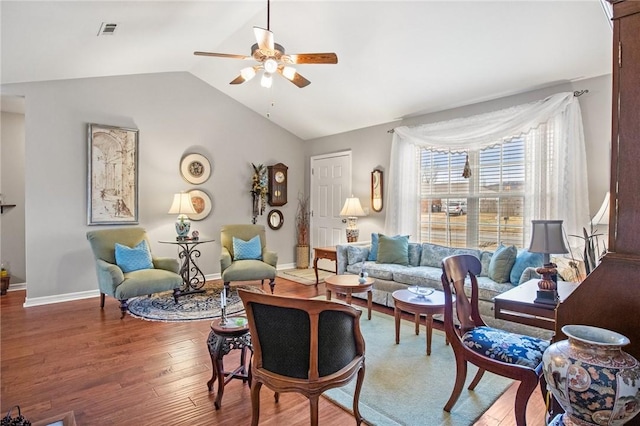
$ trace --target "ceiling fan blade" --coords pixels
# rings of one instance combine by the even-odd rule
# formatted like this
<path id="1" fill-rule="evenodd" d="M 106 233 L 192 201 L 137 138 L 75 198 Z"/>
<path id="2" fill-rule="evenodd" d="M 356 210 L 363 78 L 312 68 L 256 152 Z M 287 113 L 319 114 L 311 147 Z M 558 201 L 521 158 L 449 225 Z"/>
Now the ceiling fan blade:
<path id="1" fill-rule="evenodd" d="M 274 51 L 274 37 L 272 32 L 266 29 L 254 26 L 254 32 L 258 46 L 261 49 Z"/>
<path id="2" fill-rule="evenodd" d="M 236 85 L 237 84 L 241 84 L 245 82 L 246 80 L 242 75 L 238 75 L 235 79 L 230 82 L 230 84 Z"/>
<path id="3" fill-rule="evenodd" d="M 194 55 L 203 56 L 207 56 L 218 57 L 236 59 L 254 59 L 250 56 L 241 55 L 233 54 L 218 53 L 208 52 L 196 51 L 195 50 Z"/>
<path id="4" fill-rule="evenodd" d="M 284 72 L 283 74 L 283 69 L 279 67 L 278 72 L 278 73 L 282 75 L 282 76 L 290 81 L 300 88 L 301 88 L 305 87 L 311 83 L 310 81 L 301 75 L 297 72 L 294 73 L 292 77 L 287 76 Z"/>
<path id="5" fill-rule="evenodd" d="M 294 54 L 288 55 L 288 62 L 295 64 L 338 64 L 338 59 L 336 53 L 303 53 L 301 54 Z"/>

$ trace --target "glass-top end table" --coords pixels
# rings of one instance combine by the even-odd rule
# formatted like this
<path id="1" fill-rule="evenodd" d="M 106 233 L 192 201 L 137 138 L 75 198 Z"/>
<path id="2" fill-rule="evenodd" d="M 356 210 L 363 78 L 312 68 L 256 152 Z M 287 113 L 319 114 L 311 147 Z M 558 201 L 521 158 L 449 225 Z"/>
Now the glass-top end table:
<path id="1" fill-rule="evenodd" d="M 177 238 L 173 240 L 160 240 L 159 243 L 166 244 L 172 244 L 178 246 L 179 250 L 179 257 L 182 262 L 179 273 L 183 279 L 183 284 L 177 297 L 189 294 L 198 293 L 202 293 L 206 290 L 203 289 L 206 279 L 203 272 L 197 265 L 196 260 L 201 256 L 201 252 L 197 247 L 198 245 L 213 242 L 212 238 L 201 237 L 196 239 L 190 238 Z"/>

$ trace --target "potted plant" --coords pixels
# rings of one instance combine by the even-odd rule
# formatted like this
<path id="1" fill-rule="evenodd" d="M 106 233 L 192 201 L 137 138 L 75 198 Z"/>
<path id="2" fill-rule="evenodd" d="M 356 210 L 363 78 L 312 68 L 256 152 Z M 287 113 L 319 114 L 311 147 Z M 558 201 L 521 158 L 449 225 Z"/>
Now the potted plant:
<path id="1" fill-rule="evenodd" d="M 295 219 L 297 248 L 296 253 L 296 267 L 299 269 L 305 269 L 309 267 L 310 248 L 309 245 L 309 226 L 310 222 L 309 201 L 309 197 L 299 193 L 298 198 L 298 206 Z"/>

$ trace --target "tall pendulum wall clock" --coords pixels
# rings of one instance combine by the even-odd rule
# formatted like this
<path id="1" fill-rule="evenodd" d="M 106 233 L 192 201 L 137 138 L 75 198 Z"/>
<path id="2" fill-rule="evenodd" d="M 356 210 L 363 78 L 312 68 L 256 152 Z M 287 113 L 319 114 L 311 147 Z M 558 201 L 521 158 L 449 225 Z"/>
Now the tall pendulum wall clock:
<path id="1" fill-rule="evenodd" d="M 288 182 L 287 173 L 288 167 L 281 163 L 279 163 L 268 167 L 268 203 L 272 206 L 284 206 L 287 202 L 287 188 Z"/>

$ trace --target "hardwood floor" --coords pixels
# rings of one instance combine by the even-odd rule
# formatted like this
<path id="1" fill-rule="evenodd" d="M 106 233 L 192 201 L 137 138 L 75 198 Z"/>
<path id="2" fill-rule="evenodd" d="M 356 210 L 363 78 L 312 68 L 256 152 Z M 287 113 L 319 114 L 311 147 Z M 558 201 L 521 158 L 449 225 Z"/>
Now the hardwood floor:
<path id="1" fill-rule="evenodd" d="M 13 291 L 0 298 L 0 323 L 1 341 L 0 364 L 0 413 L 4 414 L 15 404 L 20 405 L 23 414 L 33 422 L 68 411 L 74 411 L 77 425 L 234 425 L 250 424 L 251 408 L 249 387 L 238 380 L 233 380 L 226 386 L 221 410 L 215 410 L 213 404 L 215 394 L 208 392 L 206 384 L 211 376 L 211 362 L 205 342 L 209 333 L 209 322 L 165 323 L 139 320 L 127 316 L 120 321 L 119 302 L 108 297 L 103 311 L 99 306 L 99 298 L 88 299 L 23 309 L 25 291 Z M 263 387 L 261 394 L 261 425 L 309 425 L 308 400 L 295 393 L 282 394 L 279 403 L 274 403 L 272 392 Z M 513 385 L 475 424 L 485 426 L 509 426 L 515 424 L 512 413 L 515 390 Z M 353 416 L 321 397 L 320 406 L 320 424 L 328 426 L 354 424 Z M 324 285 L 306 286 L 277 278 L 276 294 L 300 297 L 311 297 L 324 294 Z M 528 417 L 529 425 L 544 425 L 544 405 L 540 392 L 535 392 L 529 404 Z M 239 351 L 233 351 L 224 359 L 227 369 L 237 364 Z M 376 310 L 392 314 L 391 310 L 375 305 Z M 364 306 L 364 301 L 357 299 L 353 303 Z"/>

